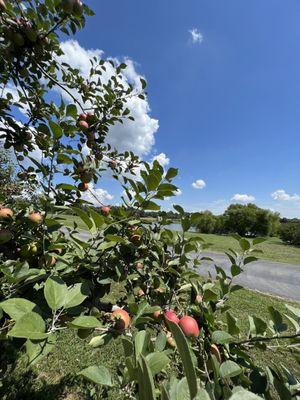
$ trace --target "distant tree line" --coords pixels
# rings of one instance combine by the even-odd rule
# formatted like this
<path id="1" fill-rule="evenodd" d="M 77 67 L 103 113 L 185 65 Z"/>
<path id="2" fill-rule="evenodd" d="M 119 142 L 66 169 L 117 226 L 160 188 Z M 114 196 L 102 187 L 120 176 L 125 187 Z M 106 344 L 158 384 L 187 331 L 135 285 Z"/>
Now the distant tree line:
<path id="1" fill-rule="evenodd" d="M 281 221 L 280 233 L 280 237 L 283 241 L 283 242 L 294 245 L 300 246 L 300 220 L 298 219 L 291 219 L 289 220 L 285 218 L 284 217 Z"/>

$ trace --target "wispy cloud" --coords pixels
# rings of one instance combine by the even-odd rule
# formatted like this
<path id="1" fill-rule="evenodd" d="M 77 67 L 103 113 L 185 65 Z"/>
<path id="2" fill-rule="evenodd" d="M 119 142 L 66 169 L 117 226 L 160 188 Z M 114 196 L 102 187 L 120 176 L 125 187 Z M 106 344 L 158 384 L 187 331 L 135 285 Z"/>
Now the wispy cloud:
<path id="1" fill-rule="evenodd" d="M 194 29 L 189 30 L 189 32 L 191 36 L 191 40 L 193 44 L 201 44 L 203 42 L 204 38 L 201 32 L 196 28 L 192 28 Z"/>
<path id="2" fill-rule="evenodd" d="M 285 201 L 300 201 L 300 195 L 296 194 L 288 194 L 285 190 L 281 189 L 279 189 L 271 194 L 271 196 L 274 200 Z"/>
<path id="3" fill-rule="evenodd" d="M 240 194 L 236 193 L 231 199 L 233 201 L 244 203 L 255 201 L 255 197 L 251 195 L 245 194 Z"/>

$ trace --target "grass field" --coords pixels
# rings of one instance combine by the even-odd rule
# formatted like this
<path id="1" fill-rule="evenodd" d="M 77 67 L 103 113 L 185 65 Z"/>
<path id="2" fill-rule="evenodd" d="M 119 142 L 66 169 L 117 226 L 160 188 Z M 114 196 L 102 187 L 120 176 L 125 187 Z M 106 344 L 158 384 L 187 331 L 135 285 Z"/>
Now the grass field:
<path id="1" fill-rule="evenodd" d="M 26 369 L 26 358 L 24 354 L 16 358 L 16 354 L 12 351 L 2 351 L 0 355 L 1 367 L 3 376 L 0 391 L 0 398 L 4 400 L 58 400 L 76 400 L 103 399 L 101 389 L 77 377 L 76 374 L 82 369 L 90 365 L 102 364 L 109 368 L 112 372 L 116 372 L 118 365 L 123 361 L 123 353 L 121 343 L 119 339 L 115 342 L 94 350 L 87 345 L 88 340 L 82 340 L 76 337 L 73 332 L 65 332 L 60 335 L 55 351 L 39 364 L 31 369 Z M 282 312 L 286 311 L 283 300 L 247 290 L 241 290 L 233 294 L 229 304 L 236 310 L 234 316 L 240 320 L 240 327 L 245 334 L 248 330 L 247 315 L 254 315 L 264 318 L 268 316 L 267 307 L 271 305 Z M 283 363 L 300 378 L 300 367 L 288 351 L 274 351 L 270 350 L 264 354 L 257 350 L 252 354 L 262 366 L 267 361 L 277 365 Z M 122 400 L 112 394 L 110 400 Z M 288 303 L 299 307 L 299 303 L 292 303 Z M 91 391 L 95 391 L 95 396 L 91 397 Z M 8 369 L 2 367 L 5 363 Z"/>
<path id="2" fill-rule="evenodd" d="M 257 248 L 263 251 L 263 254 L 257 254 L 258 258 L 265 259 L 285 263 L 295 264 L 300 265 L 300 247 L 293 246 L 284 244 L 278 237 L 268 238 L 265 242 L 257 246 Z M 225 236 L 212 234 L 207 234 L 189 233 L 186 235 L 193 236 L 198 235 L 202 237 L 206 242 L 211 243 L 209 250 L 220 252 L 226 251 L 231 248 L 235 250 L 240 250 L 238 243 L 236 240 L 229 236 Z"/>
<path id="3" fill-rule="evenodd" d="M 260 258 L 280 262 L 300 265 L 300 247 L 293 246 L 284 244 L 278 237 L 267 238 L 267 241 L 257 246 L 257 248 L 263 251 L 263 254 L 256 254 Z M 223 252 L 231 248 L 235 250 L 240 250 L 236 240 L 229 236 L 210 234 L 201 234 L 188 232 L 187 235 L 192 236 L 198 235 L 204 238 L 210 244 L 209 250 L 219 252 Z M 86 226 L 77 216 L 69 215 L 62 215 L 62 223 L 72 228 L 75 221 L 78 225 L 78 229 L 85 230 Z"/>

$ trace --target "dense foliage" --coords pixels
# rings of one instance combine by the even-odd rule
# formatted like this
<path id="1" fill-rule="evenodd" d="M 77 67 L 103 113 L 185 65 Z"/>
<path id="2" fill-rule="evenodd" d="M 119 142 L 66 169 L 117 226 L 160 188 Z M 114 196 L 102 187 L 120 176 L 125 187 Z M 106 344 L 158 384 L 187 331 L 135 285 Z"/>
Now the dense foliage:
<path id="1" fill-rule="evenodd" d="M 280 229 L 280 237 L 284 243 L 300 246 L 300 221 L 298 220 L 292 221 L 294 220 L 290 220 L 290 221 L 282 223 Z"/>
<path id="2" fill-rule="evenodd" d="M 130 152 L 119 153 L 108 144 L 107 135 L 111 126 L 132 118 L 127 107 L 127 97 L 138 96 L 143 100 L 146 83 L 142 78 L 139 87 L 124 82 L 122 72 L 127 66 L 108 60 L 92 59 L 89 79 L 84 78 L 70 65 L 61 62 L 62 51 L 59 40 L 62 34 L 69 35 L 84 27 L 85 18 L 93 12 L 78 0 L 32 0 L 12 2 L 0 0 L 0 50 L 2 55 L 0 73 L 0 80 L 5 96 L 1 98 L 0 129 L 5 148 L 13 150 L 27 184 L 40 192 L 40 208 L 31 204 L 27 207 L 5 204 L 0 208 L 0 296 L 1 340 L 9 340 L 18 348 L 26 350 L 29 366 L 38 362 L 52 350 L 61 331 L 70 328 L 96 348 L 121 336 L 124 349 L 124 359 L 114 377 L 103 365 L 93 365 L 77 372 L 83 377 L 101 386 L 102 398 L 110 398 L 112 392 L 118 392 L 123 399 L 155 400 L 194 399 L 273 399 L 276 392 L 281 399 L 299 399 L 299 379 L 283 366 L 261 366 L 251 357 L 250 348 L 268 352 L 268 345 L 287 348 L 299 358 L 299 309 L 287 306 L 287 314 L 283 315 L 270 306 L 270 320 L 264 321 L 255 316 L 249 316 L 249 332 L 246 338 L 240 332 L 234 313 L 226 304 L 230 294 L 239 288 L 234 282 L 234 277 L 242 273 L 255 258 L 251 254 L 254 247 L 264 239 L 247 240 L 236 235 L 240 248 L 239 255 L 230 249 L 227 254 L 231 265 L 230 275 L 215 265 L 215 279 L 201 277 L 197 271 L 201 264 L 201 251 L 206 245 L 200 238 L 187 238 L 185 233 L 196 221 L 197 215 L 188 216 L 180 206 L 173 206 L 182 227 L 182 233 L 175 233 L 165 228 L 169 221 L 163 214 L 156 225 L 142 223 L 137 216 L 140 210 L 159 210 L 162 199 L 175 195 L 177 188 L 172 182 L 178 171 L 172 167 L 166 172 L 158 162 L 148 165 Z M 82 193 L 90 189 L 90 182 L 97 183 L 105 172 L 118 182 L 125 192 L 122 207 L 112 209 L 107 205 L 101 205 L 101 212 L 96 212 L 82 198 Z M 77 214 L 89 231 L 87 239 L 80 236 L 77 231 L 63 226 L 64 212 Z M 105 297 L 116 283 L 124 287 L 114 308 L 104 303 Z M 68 95 L 68 103 L 52 94 L 58 88 Z M 3 88 L 12 87 L 18 95 L 18 99 Z M 38 149 L 41 154 L 39 160 L 33 157 L 31 152 Z M 220 317 L 226 315 L 226 324 Z"/>

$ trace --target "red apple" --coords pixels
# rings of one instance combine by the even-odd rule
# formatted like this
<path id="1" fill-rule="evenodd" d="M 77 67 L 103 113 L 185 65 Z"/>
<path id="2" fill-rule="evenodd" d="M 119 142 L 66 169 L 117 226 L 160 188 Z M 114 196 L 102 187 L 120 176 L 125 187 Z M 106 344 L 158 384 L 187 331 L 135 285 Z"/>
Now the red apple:
<path id="1" fill-rule="evenodd" d="M 86 120 L 87 118 L 87 114 L 83 113 L 82 112 L 79 116 L 79 120 Z"/>
<path id="2" fill-rule="evenodd" d="M 31 212 L 28 217 L 29 221 L 37 225 L 38 225 L 43 222 L 43 217 L 41 213 L 37 212 Z"/>
<path id="3" fill-rule="evenodd" d="M 144 265 L 142 263 L 138 262 L 136 265 L 136 269 L 140 270 L 144 268 Z"/>
<path id="4" fill-rule="evenodd" d="M 107 215 L 110 213 L 110 207 L 108 206 L 102 206 L 101 209 L 102 214 Z"/>
<path id="5" fill-rule="evenodd" d="M 162 310 L 158 310 L 153 313 L 153 318 L 157 320 L 159 320 L 161 318 L 162 314 Z"/>
<path id="6" fill-rule="evenodd" d="M 12 217 L 13 215 L 13 211 L 11 209 L 7 207 L 2 207 L 4 208 L 0 208 L 0 220 L 8 219 Z"/>
<path id="7" fill-rule="evenodd" d="M 179 324 L 180 327 L 186 336 L 195 338 L 199 336 L 200 331 L 196 320 L 192 317 L 188 316 L 185 316 L 180 319 Z"/>
<path id="8" fill-rule="evenodd" d="M 88 190 L 89 186 L 88 183 L 81 182 L 78 186 L 78 189 L 83 192 Z"/>
<path id="9" fill-rule="evenodd" d="M 138 292 L 138 296 L 141 297 L 142 297 L 146 294 L 145 293 L 141 288 Z"/>
<path id="10" fill-rule="evenodd" d="M 48 254 L 45 254 L 40 258 L 38 263 L 40 268 L 50 268 L 55 265 L 56 261 L 56 258 Z"/>
<path id="11" fill-rule="evenodd" d="M 119 331 L 124 331 L 129 326 L 130 322 L 130 317 L 128 313 L 125 310 L 121 309 L 117 309 L 119 310 L 115 310 L 111 315 L 111 319 L 116 322 L 114 328 Z"/>
<path id="12" fill-rule="evenodd" d="M 197 305 L 202 303 L 203 297 L 203 296 L 199 294 L 196 296 L 195 303 L 196 305 L 197 303 Z"/>
<path id="13" fill-rule="evenodd" d="M 139 244 L 140 246 L 141 240 L 141 235 L 135 234 L 134 234 L 130 236 L 130 240 L 133 244 L 138 246 Z"/>
<path id="14" fill-rule="evenodd" d="M 89 124 L 85 121 L 83 120 L 81 120 L 78 122 L 78 126 L 84 129 L 88 129 L 89 128 Z"/>
<path id="15" fill-rule="evenodd" d="M 170 310 L 169 310 L 164 313 L 164 318 L 167 320 L 174 322 L 176 324 L 180 323 L 179 322 L 179 319 L 174 311 Z"/>
<path id="16" fill-rule="evenodd" d="M 117 165 L 117 161 L 113 160 L 110 160 L 112 161 L 108 161 L 110 162 L 108 163 L 110 167 L 114 169 Z"/>

